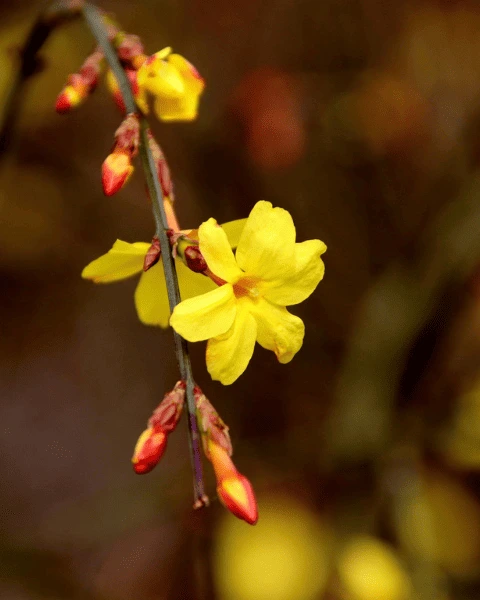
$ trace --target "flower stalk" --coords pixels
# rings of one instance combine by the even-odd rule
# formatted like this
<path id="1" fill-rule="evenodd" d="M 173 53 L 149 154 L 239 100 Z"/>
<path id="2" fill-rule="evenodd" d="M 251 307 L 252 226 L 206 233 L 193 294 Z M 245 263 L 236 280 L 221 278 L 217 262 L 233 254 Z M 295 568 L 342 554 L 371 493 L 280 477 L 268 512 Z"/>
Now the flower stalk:
<path id="1" fill-rule="evenodd" d="M 158 177 L 157 167 L 150 148 L 148 123 L 140 113 L 140 142 L 139 153 L 152 205 L 153 214 L 156 226 L 155 237 L 159 240 L 170 308 L 172 312 L 177 304 L 181 301 L 177 277 L 167 231 L 169 229 L 162 190 Z M 188 413 L 191 461 L 194 475 L 194 509 L 208 504 L 208 498 L 205 493 L 200 450 L 200 436 L 196 416 L 196 411 L 194 395 L 194 381 L 187 343 L 180 335 L 174 332 L 175 351 L 179 367 L 180 377 L 186 384 L 186 402 Z M 103 23 L 101 14 L 95 6 L 89 3 L 83 3 L 82 14 L 92 34 L 103 51 L 107 63 L 115 77 L 121 93 L 127 114 L 134 113 L 139 114 L 131 89 L 129 81 L 109 40 L 108 33 Z"/>

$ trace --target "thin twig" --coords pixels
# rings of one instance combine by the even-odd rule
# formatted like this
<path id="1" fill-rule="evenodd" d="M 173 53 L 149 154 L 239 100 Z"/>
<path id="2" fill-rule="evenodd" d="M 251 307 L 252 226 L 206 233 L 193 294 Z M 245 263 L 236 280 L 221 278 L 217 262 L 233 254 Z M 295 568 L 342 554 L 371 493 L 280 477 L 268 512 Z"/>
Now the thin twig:
<path id="1" fill-rule="evenodd" d="M 152 208 L 156 226 L 156 234 L 160 243 L 170 309 L 172 311 L 181 300 L 175 266 L 168 237 L 166 232 L 169 228 L 163 204 L 163 196 L 155 164 L 148 141 L 148 124 L 145 118 L 140 114 L 141 133 L 140 156 L 152 204 Z M 174 331 L 175 350 L 181 377 L 186 383 L 187 406 L 189 418 L 190 450 L 194 479 L 194 507 L 198 508 L 207 504 L 208 500 L 204 488 L 200 448 L 200 436 L 196 416 L 195 402 L 193 393 L 194 383 L 187 343 L 183 338 Z M 139 113 L 131 89 L 129 82 L 115 51 L 110 42 L 99 11 L 95 6 L 89 3 L 85 3 L 82 10 L 85 20 L 98 44 L 102 48 L 106 60 L 116 79 L 119 86 L 127 113 Z"/>

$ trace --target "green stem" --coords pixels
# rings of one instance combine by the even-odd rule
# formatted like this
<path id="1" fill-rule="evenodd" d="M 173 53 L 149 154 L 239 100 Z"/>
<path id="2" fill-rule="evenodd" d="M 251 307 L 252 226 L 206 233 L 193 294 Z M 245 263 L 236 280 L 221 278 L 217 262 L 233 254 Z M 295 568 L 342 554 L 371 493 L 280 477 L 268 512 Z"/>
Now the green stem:
<path id="1" fill-rule="evenodd" d="M 169 228 L 163 204 L 163 196 L 158 177 L 157 170 L 148 141 L 148 124 L 145 118 L 140 114 L 140 148 L 139 152 L 152 204 L 153 213 L 156 225 L 156 234 L 160 243 L 170 309 L 172 311 L 177 304 L 181 301 L 176 271 L 169 240 L 166 232 Z M 193 391 L 194 383 L 187 343 L 181 336 L 174 331 L 175 351 L 179 367 L 181 379 L 186 382 L 186 392 L 189 420 L 190 450 L 194 479 L 194 507 L 198 508 L 209 503 L 204 488 L 200 448 L 200 437 L 196 415 L 196 409 Z M 110 42 L 102 20 L 101 14 L 95 6 L 89 3 L 85 3 L 82 9 L 85 20 L 98 44 L 102 49 L 106 60 L 115 77 L 119 86 L 127 113 L 139 113 L 129 82 L 116 53 Z"/>

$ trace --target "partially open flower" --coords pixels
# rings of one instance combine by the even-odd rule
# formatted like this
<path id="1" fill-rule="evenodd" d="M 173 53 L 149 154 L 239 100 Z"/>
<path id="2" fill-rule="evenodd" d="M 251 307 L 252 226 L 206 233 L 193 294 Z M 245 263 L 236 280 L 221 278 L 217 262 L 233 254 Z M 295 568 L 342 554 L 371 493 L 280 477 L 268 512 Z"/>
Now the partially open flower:
<path id="1" fill-rule="evenodd" d="M 143 112 L 148 107 L 145 96 L 147 92 L 154 96 L 154 109 L 158 119 L 166 121 L 189 121 L 196 118 L 199 98 L 205 86 L 203 79 L 195 68 L 181 55 L 171 53 L 171 48 L 167 47 L 148 58 L 143 64 L 138 71 L 139 96 L 136 101 Z"/>

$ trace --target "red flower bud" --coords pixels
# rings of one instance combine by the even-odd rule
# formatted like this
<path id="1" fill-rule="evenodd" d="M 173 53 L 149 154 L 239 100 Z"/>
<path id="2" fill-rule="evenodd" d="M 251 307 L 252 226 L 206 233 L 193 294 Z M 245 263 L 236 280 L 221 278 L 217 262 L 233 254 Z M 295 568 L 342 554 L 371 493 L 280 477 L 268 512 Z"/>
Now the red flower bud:
<path id="1" fill-rule="evenodd" d="M 158 463 L 162 456 L 166 448 L 167 442 L 167 436 L 160 426 L 154 426 L 146 429 L 140 436 L 135 447 L 132 459 L 133 467 L 137 474 L 142 474 L 147 473 L 153 469 Z"/>
<path id="2" fill-rule="evenodd" d="M 132 173 L 135 168 L 131 165 L 129 153 L 124 151 L 115 151 L 109 155 L 102 165 L 102 182 L 104 194 L 107 196 L 111 196 L 120 190 L 124 185 Z"/>
<path id="3" fill-rule="evenodd" d="M 85 96 L 80 89 L 75 88 L 71 85 L 67 85 L 62 91 L 57 98 L 55 106 L 56 113 L 65 113 L 76 107 L 84 100 Z"/>
<path id="4" fill-rule="evenodd" d="M 252 525 L 256 523 L 258 519 L 258 511 L 257 504 L 252 485 L 246 477 L 238 473 L 220 481 L 217 487 L 217 492 L 221 501 L 228 510 L 234 515 Z"/>
<path id="5" fill-rule="evenodd" d="M 258 512 L 257 503 L 252 486 L 248 479 L 237 471 L 227 451 L 216 443 L 210 441 L 207 446 L 207 457 L 212 462 L 217 480 L 217 492 L 220 499 L 226 508 L 237 517 L 242 519 L 252 525 L 256 523 L 258 519 Z"/>
<path id="6" fill-rule="evenodd" d="M 189 269 L 194 272 L 199 273 L 203 273 L 207 268 L 207 264 L 198 246 L 188 246 L 184 251 L 184 255 L 185 261 Z"/>

